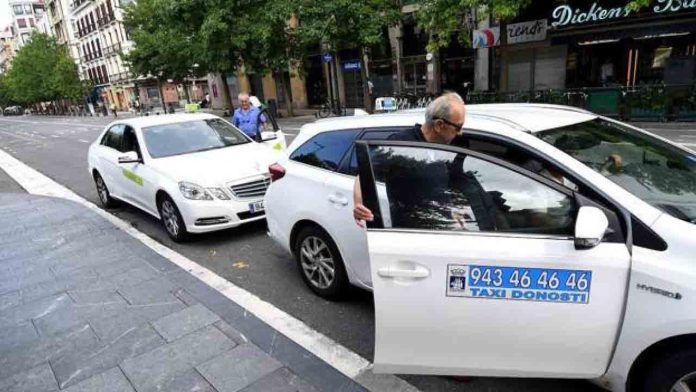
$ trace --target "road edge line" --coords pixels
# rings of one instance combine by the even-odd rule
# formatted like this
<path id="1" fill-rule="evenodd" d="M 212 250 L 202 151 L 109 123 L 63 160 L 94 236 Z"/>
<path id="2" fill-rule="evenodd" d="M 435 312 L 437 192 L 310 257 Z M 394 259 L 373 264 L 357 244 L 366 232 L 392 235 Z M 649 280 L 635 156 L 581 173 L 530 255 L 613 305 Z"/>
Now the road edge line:
<path id="1" fill-rule="evenodd" d="M 127 222 L 109 213 L 6 152 L 0 148 L 0 167 L 30 194 L 62 198 L 76 202 L 95 212 L 157 253 L 169 260 L 257 317 L 268 325 L 316 356 L 355 382 L 372 391 L 419 391 L 414 386 L 391 374 L 372 374 L 372 364 L 365 358 L 310 327 L 298 319 L 255 295 L 221 277 L 212 271 L 198 264 L 185 256 L 158 242 L 132 226 Z"/>

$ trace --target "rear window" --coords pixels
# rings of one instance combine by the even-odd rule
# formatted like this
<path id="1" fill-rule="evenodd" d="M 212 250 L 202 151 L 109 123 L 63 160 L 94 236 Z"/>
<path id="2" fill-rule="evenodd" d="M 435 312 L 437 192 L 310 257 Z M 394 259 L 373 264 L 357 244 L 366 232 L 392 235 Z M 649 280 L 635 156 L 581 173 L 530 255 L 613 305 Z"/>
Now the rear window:
<path id="1" fill-rule="evenodd" d="M 313 137 L 298 148 L 290 155 L 290 159 L 296 161 L 324 169 L 333 171 L 337 170 L 342 159 L 351 146 L 359 130 L 342 130 L 336 131 L 324 132 Z"/>

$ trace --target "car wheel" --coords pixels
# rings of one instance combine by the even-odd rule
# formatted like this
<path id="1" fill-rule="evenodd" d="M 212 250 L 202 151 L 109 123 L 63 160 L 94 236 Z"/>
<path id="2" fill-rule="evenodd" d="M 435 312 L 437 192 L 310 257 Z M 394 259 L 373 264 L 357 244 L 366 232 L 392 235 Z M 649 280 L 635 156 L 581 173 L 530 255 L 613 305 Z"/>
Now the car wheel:
<path id="1" fill-rule="evenodd" d="M 325 231 L 316 226 L 310 226 L 301 230 L 297 237 L 294 248 L 295 255 L 302 278 L 309 288 L 321 297 L 331 300 L 338 300 L 344 296 L 348 288 L 348 280 L 342 258 L 335 243 Z"/>
<path id="2" fill-rule="evenodd" d="M 116 206 L 116 200 L 111 197 L 107 186 L 105 182 L 99 173 L 95 171 L 94 177 L 95 183 L 100 201 L 102 203 L 103 207 L 107 209 L 112 208 Z"/>
<path id="3" fill-rule="evenodd" d="M 169 196 L 165 196 L 160 199 L 159 205 L 158 203 L 161 220 L 165 230 L 172 240 L 176 242 L 182 242 L 187 240 L 189 236 L 185 224 L 177 207 L 173 200 Z"/>
<path id="4" fill-rule="evenodd" d="M 696 349 L 692 348 L 678 351 L 674 351 L 661 358 L 653 367 L 648 370 L 645 380 L 643 391 L 648 392 L 685 392 L 696 391 Z"/>

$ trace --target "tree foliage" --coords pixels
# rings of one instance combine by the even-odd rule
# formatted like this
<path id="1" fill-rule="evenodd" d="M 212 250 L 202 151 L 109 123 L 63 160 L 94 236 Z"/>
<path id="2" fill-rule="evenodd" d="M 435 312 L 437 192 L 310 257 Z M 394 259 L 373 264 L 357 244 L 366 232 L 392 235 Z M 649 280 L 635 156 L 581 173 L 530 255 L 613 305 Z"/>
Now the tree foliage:
<path id="1" fill-rule="evenodd" d="M 180 0 L 176 1 L 162 0 L 142 0 L 132 3 L 126 8 L 124 23 L 135 45 L 133 49 L 122 57 L 129 66 L 132 74 L 142 76 L 150 76 L 181 81 L 190 76 L 200 76 L 206 73 L 205 67 L 201 65 L 204 50 L 199 41 L 198 21 L 205 16 L 203 7 L 199 7 L 201 1 L 195 0 Z"/>
<path id="2" fill-rule="evenodd" d="M 67 98 L 77 99 L 83 96 L 87 91 L 88 86 L 79 80 L 77 66 L 64 48 L 56 43 L 55 39 L 44 34 L 35 32 L 28 43 L 19 50 L 12 61 L 12 66 L 0 86 L 5 91 L 1 92 L 14 102 L 24 104 Z"/>

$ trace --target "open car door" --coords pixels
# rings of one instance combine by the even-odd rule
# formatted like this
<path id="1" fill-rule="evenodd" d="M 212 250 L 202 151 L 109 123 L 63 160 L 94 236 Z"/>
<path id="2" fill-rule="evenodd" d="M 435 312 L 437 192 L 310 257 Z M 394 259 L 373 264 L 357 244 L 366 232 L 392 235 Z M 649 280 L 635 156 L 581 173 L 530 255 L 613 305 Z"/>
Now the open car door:
<path id="1" fill-rule="evenodd" d="M 550 179 L 488 155 L 443 145 L 392 141 L 358 141 L 356 145 L 364 204 L 374 212 L 375 220 L 368 224 L 367 234 L 374 295 L 376 327 L 374 369 L 383 373 L 573 378 L 595 378 L 606 372 L 620 325 L 631 258 L 616 213 Z"/>
<path id="2" fill-rule="evenodd" d="M 259 109 L 259 119 L 258 124 L 261 124 L 262 128 L 260 132 L 257 132 L 256 141 L 265 144 L 278 151 L 285 151 L 287 144 L 284 133 L 282 131 L 275 118 L 265 105 L 261 103 L 259 99 L 255 96 L 251 96 L 250 99 L 250 103 Z"/>

